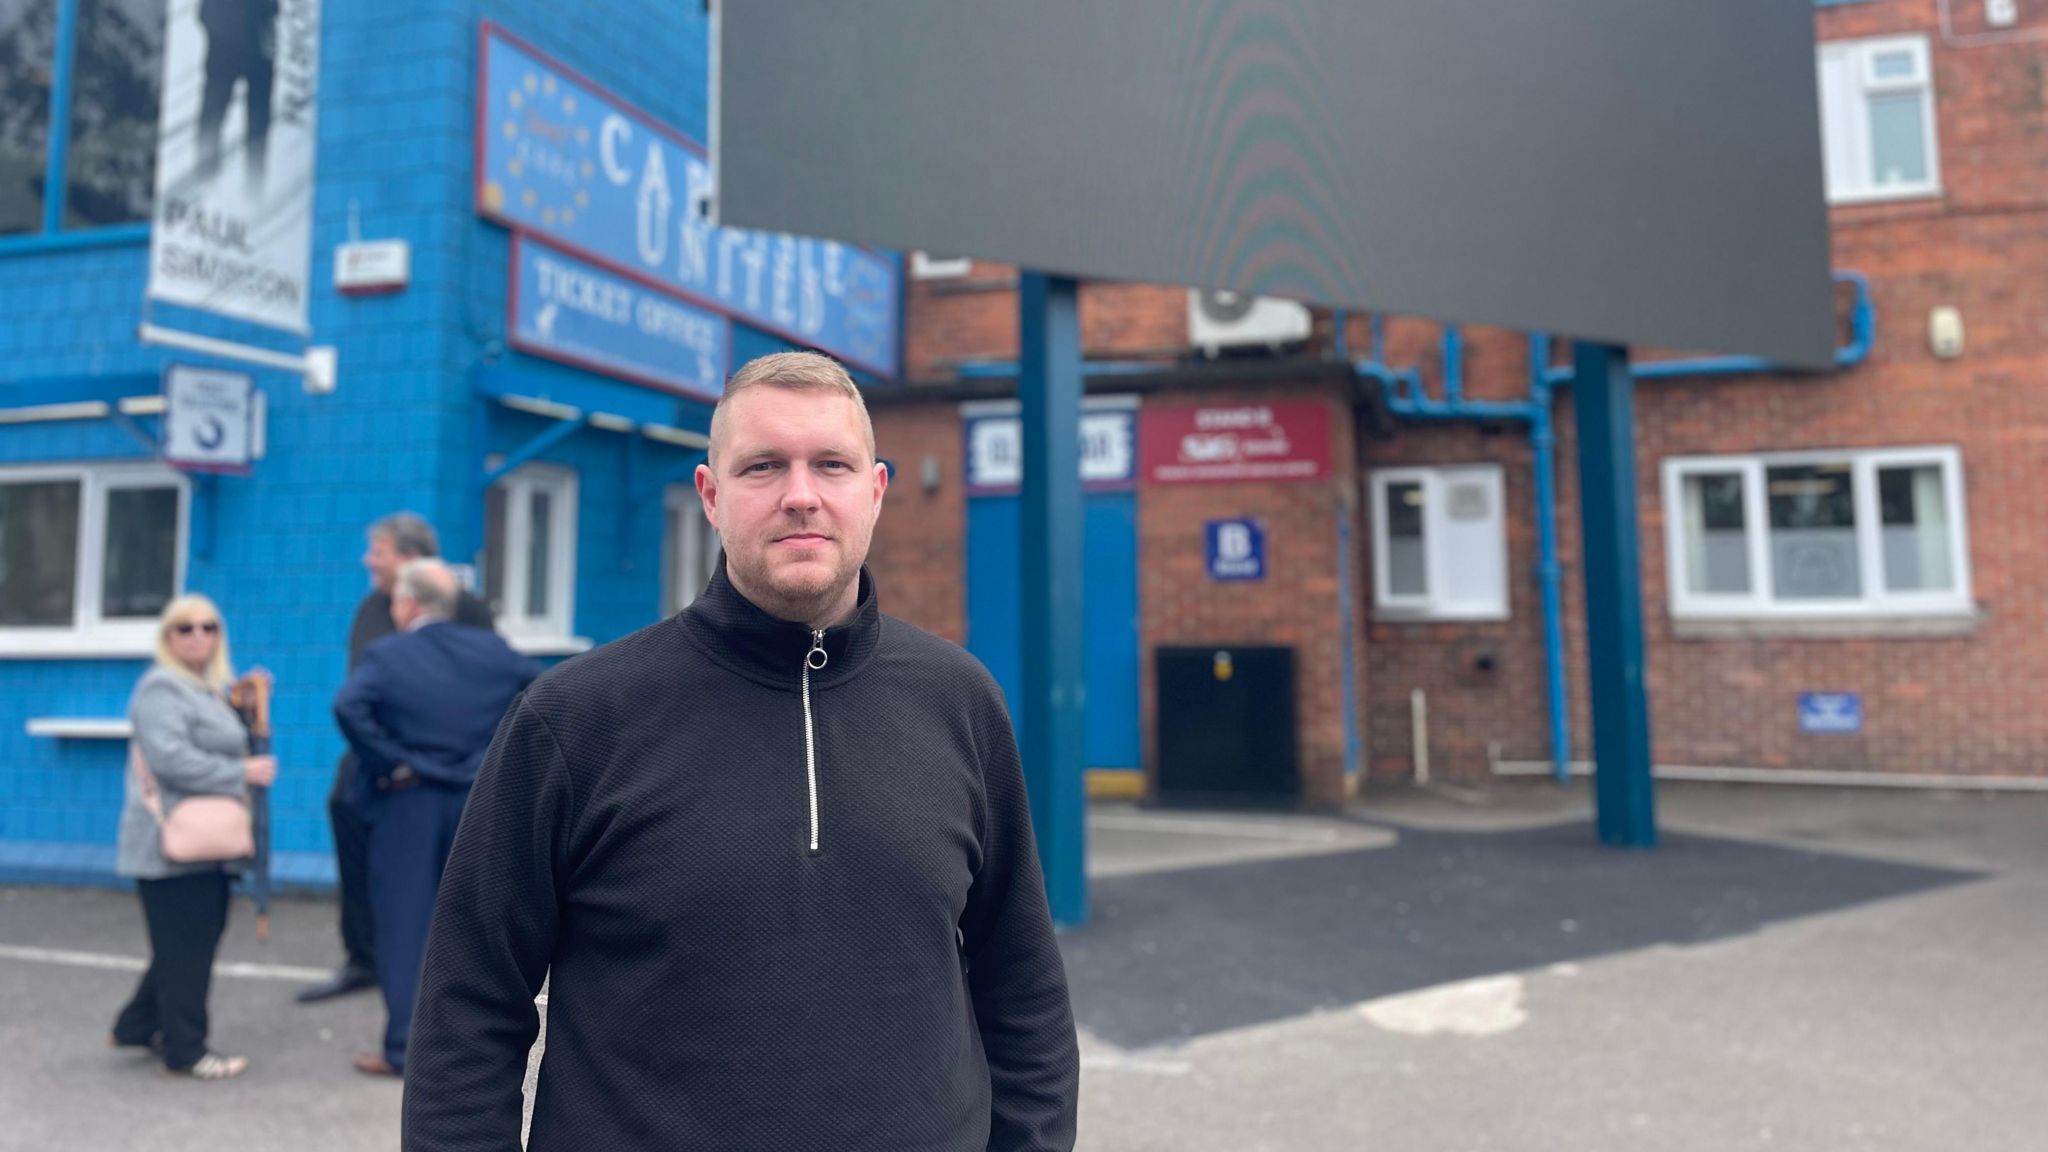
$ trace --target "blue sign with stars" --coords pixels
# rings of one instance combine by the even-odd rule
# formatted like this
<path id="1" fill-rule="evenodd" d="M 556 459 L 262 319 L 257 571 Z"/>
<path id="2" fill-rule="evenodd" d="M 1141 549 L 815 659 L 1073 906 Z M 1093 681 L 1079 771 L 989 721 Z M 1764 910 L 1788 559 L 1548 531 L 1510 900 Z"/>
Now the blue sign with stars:
<path id="1" fill-rule="evenodd" d="M 1265 576 L 1263 530 L 1256 521 L 1248 519 L 1208 521 L 1206 527 L 1208 575 L 1214 581 L 1262 581 Z"/>
<path id="2" fill-rule="evenodd" d="M 712 192 L 711 170 L 700 145 L 624 103 L 488 23 L 482 33 L 476 204 L 481 215 L 576 252 L 611 271 L 682 296 L 799 344 L 815 347 L 869 373 L 894 377 L 899 367 L 898 324 L 900 278 L 895 261 L 881 253 L 833 241 L 711 227 L 698 208 Z"/>

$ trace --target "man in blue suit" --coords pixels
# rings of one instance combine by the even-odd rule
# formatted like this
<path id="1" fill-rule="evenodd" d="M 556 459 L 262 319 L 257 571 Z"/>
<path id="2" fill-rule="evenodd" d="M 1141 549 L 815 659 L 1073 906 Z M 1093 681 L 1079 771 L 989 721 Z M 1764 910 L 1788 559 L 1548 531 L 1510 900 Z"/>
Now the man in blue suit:
<path id="1" fill-rule="evenodd" d="M 368 1075 L 402 1076 L 407 1040 L 436 893 L 468 792 L 501 717 L 542 669 L 489 630 L 454 624 L 460 589 L 452 570 L 438 560 L 421 558 L 404 563 L 393 582 L 391 616 L 398 631 L 370 645 L 334 700 L 336 719 L 360 761 L 355 800 L 369 826 L 369 886 L 378 979 L 389 1014 L 382 1052 L 357 1055 L 354 1066 Z"/>

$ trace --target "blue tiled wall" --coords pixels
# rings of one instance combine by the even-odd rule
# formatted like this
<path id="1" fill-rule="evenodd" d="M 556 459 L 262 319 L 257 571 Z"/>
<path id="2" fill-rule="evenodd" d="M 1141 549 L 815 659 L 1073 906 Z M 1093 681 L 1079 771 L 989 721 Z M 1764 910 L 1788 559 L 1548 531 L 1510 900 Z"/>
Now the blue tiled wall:
<path id="1" fill-rule="evenodd" d="M 700 5 L 634 0 L 596 7 L 530 0 L 362 0 L 325 6 L 312 279 L 315 340 L 340 348 L 339 386 L 332 396 L 308 396 L 296 376 L 256 372 L 269 403 L 268 454 L 250 476 L 210 481 L 211 552 L 188 556 L 186 585 L 222 602 L 238 666 L 265 665 L 277 675 L 276 746 L 284 765 L 274 797 L 280 867 L 288 879 L 318 883 L 331 877 L 324 801 L 341 745 L 327 709 L 344 671 L 347 623 L 367 584 L 359 564 L 365 525 L 393 509 L 416 509 L 440 525 L 454 559 L 471 560 L 482 529 L 478 482 L 485 453 L 513 451 L 548 423 L 478 398 L 482 375 L 527 394 L 572 397 L 583 405 L 702 430 L 709 408 L 508 351 L 504 338 L 508 235 L 473 212 L 476 51 L 479 22 L 489 19 L 698 141 L 706 138 L 706 21 Z M 121 798 L 122 742 L 26 736 L 32 716 L 119 717 L 144 660 L 0 659 L 0 880 L 104 881 Z M 0 256 L 0 406 L 149 394 L 170 354 L 138 345 L 147 247 L 134 244 Z M 542 457 L 579 474 L 576 633 L 603 643 L 658 619 L 664 520 L 660 480 L 686 481 L 690 452 L 643 439 L 629 472 L 623 435 L 586 428 Z M 142 448 L 106 420 L 0 426 L 0 464 L 146 458 Z M 345 299 L 331 290 L 333 252 L 354 227 L 362 239 L 406 239 L 412 246 L 412 283 L 402 294 Z M 291 339 L 160 305 L 147 318 L 163 324 L 291 351 Z M 735 363 L 788 345 L 744 327 L 734 334 Z"/>

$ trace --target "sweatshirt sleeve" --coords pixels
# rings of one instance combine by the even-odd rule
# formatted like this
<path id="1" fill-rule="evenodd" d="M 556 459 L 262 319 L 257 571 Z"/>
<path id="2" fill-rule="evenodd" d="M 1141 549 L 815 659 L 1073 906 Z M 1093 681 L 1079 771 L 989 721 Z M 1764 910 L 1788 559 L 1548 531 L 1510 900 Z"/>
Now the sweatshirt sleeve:
<path id="1" fill-rule="evenodd" d="M 1020 758 L 1009 721 L 997 696 L 987 709 L 978 738 L 986 793 L 983 859 L 970 888 L 961 924 L 970 992 L 990 1071 L 992 1116 L 989 1152 L 1069 1152 L 1076 1139 L 1079 1067 L 1075 1028 L 1061 956 L 1053 931 L 1032 829 Z"/>
<path id="2" fill-rule="evenodd" d="M 520 1147 L 524 1074 L 541 1023 L 534 999 L 542 989 L 556 942 L 561 888 L 574 812 L 564 757 L 546 722 L 522 695 L 499 726 L 463 812 L 435 905 L 405 1070 L 401 1147 L 407 1152 L 502 1152 Z"/>
<path id="3" fill-rule="evenodd" d="M 167 680 L 150 679 L 139 686 L 130 708 L 134 739 L 139 743 L 145 764 L 159 781 L 188 794 L 241 795 L 244 789 L 245 770 L 242 758 L 209 752 L 195 744 L 191 736 L 191 717 L 186 692 Z"/>

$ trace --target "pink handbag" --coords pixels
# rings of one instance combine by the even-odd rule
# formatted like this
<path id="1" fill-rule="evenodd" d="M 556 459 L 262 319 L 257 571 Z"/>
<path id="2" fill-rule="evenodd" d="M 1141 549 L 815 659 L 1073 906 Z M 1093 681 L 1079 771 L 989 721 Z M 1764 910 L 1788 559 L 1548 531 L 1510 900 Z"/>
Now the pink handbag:
<path id="1" fill-rule="evenodd" d="M 174 804 L 168 813 L 163 810 L 157 780 L 147 765 L 138 742 L 131 742 L 130 769 L 135 776 L 145 807 L 159 825 L 161 850 L 166 859 L 175 863 L 195 863 L 239 860 L 254 857 L 254 842 L 249 807 L 238 797 L 219 795 L 192 795 Z"/>

